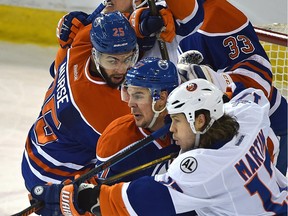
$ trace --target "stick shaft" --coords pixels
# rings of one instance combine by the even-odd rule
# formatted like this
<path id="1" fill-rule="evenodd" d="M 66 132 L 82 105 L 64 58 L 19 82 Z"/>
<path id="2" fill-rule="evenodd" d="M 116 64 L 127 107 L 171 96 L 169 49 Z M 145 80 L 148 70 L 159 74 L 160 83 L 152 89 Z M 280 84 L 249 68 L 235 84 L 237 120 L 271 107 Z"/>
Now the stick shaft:
<path id="1" fill-rule="evenodd" d="M 151 134 L 143 139 L 133 143 L 134 144 L 129 145 L 129 147 L 118 153 L 113 157 L 81 176 L 79 178 L 75 179 L 73 183 L 75 183 L 79 185 L 88 179 L 94 176 L 98 173 L 104 170 L 109 167 L 113 166 L 127 157 L 138 151 L 156 139 L 166 134 L 169 130 L 170 124 L 166 124 L 166 125 Z"/>
<path id="2" fill-rule="evenodd" d="M 159 38 L 157 38 L 158 44 L 160 51 L 162 59 L 167 60 L 169 60 L 169 55 L 167 50 L 166 43 Z M 151 14 L 154 16 L 160 15 L 158 13 L 158 11 L 155 4 L 155 0 L 148 0 L 148 4 L 151 11 Z"/>
<path id="3" fill-rule="evenodd" d="M 100 3 L 96 9 L 92 12 L 93 13 L 89 15 L 87 19 L 89 22 L 92 22 L 95 17 L 99 14 L 101 13 L 101 12 L 105 7 L 106 6 L 102 3 Z"/>
<path id="4" fill-rule="evenodd" d="M 154 132 L 148 136 L 130 145 L 130 147 L 120 152 L 110 159 L 89 171 L 73 181 L 74 184 L 80 185 L 80 184 L 96 175 L 98 173 L 112 166 L 121 161 L 130 155 L 131 155 L 144 147 L 149 144 L 156 139 L 164 135 L 169 131 L 170 123 L 165 125 L 165 126 Z M 18 213 L 11 215 L 14 216 L 27 216 L 40 209 L 43 208 L 44 204 L 42 201 L 37 202 Z"/>
<path id="5" fill-rule="evenodd" d="M 123 178 L 132 174 L 139 172 L 157 165 L 158 164 L 159 164 L 172 159 L 176 157 L 179 154 L 177 153 L 172 153 L 168 155 L 167 155 L 149 162 L 136 167 L 123 172 L 116 175 L 110 177 L 102 181 L 102 184 L 105 184 L 110 185 Z"/>

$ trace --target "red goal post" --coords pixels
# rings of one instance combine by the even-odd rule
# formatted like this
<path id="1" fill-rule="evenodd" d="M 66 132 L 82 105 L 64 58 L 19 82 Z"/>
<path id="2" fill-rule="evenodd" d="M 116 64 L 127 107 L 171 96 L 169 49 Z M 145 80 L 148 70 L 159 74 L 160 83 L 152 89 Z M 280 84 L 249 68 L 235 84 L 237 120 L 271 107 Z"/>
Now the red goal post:
<path id="1" fill-rule="evenodd" d="M 288 89 L 287 91 L 288 85 L 288 37 L 287 33 L 288 25 L 286 24 L 274 24 L 265 26 L 258 27 L 254 27 L 259 39 L 267 54 L 270 60 L 272 66 L 273 78 L 273 83 L 281 92 L 287 99 L 288 97 Z"/>

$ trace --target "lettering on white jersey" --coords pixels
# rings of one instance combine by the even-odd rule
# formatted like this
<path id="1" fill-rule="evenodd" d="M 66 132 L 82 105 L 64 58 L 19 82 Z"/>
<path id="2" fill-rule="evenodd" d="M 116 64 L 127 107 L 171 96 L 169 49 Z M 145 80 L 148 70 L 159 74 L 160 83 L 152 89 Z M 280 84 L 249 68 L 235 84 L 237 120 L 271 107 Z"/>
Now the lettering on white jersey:
<path id="1" fill-rule="evenodd" d="M 66 83 L 66 72 L 66 62 L 60 66 L 60 70 L 59 75 L 57 82 L 57 93 L 56 97 L 57 101 L 57 109 L 59 109 L 61 103 L 69 102 L 69 99 L 67 94 Z"/>
<path id="2" fill-rule="evenodd" d="M 198 164 L 197 160 L 193 157 L 189 156 L 190 157 L 187 157 L 181 161 L 180 165 L 180 169 L 185 173 L 190 173 L 194 172 L 197 168 Z"/>
<path id="3" fill-rule="evenodd" d="M 239 136 L 239 137 L 236 142 L 235 145 L 238 146 L 241 144 L 245 136 L 243 135 Z"/>
<path id="4" fill-rule="evenodd" d="M 255 172 L 263 165 L 265 161 L 266 146 L 266 140 L 262 130 L 258 133 L 258 134 L 256 139 L 254 140 L 253 144 L 249 149 L 249 150 L 234 166 L 238 172 L 239 174 L 243 179 L 245 181 L 249 180 L 250 176 L 251 178 Z"/>
<path id="5" fill-rule="evenodd" d="M 239 106 L 237 105 L 239 104 L 250 104 L 254 102 L 247 100 L 239 99 L 233 102 L 231 102 L 232 106 L 233 107 Z"/>

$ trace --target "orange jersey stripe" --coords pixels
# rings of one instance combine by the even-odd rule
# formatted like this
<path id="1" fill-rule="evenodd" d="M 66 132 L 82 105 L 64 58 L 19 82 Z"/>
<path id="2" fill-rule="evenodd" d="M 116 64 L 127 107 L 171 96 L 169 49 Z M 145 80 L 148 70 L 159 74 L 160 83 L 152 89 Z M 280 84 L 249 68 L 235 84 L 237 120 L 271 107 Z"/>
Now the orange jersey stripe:
<path id="1" fill-rule="evenodd" d="M 67 172 L 57 169 L 49 167 L 45 164 L 39 159 L 35 156 L 30 146 L 31 145 L 32 145 L 29 139 L 27 137 L 26 144 L 26 149 L 30 160 L 31 160 L 44 170 L 45 172 L 49 172 L 60 176 L 71 177 L 76 176 L 74 175 L 79 174 L 81 175 L 85 173 L 91 169 L 86 169 L 81 171 L 77 171 L 73 173 Z"/>
<path id="2" fill-rule="evenodd" d="M 251 78 L 249 77 L 238 74 L 234 74 L 232 73 L 230 74 L 229 74 L 233 81 L 234 82 L 238 82 L 243 83 L 243 84 L 245 87 L 246 88 L 252 87 L 257 89 L 261 89 L 264 93 L 266 97 L 269 95 L 269 92 L 268 92 L 264 89 L 262 85 L 261 85 L 257 82 Z"/>
<path id="3" fill-rule="evenodd" d="M 242 66 L 246 66 L 252 69 L 254 69 L 252 70 L 262 74 L 268 82 L 272 83 L 272 77 L 267 73 L 268 72 L 257 67 L 249 62 L 241 62 L 239 63 L 234 65 L 231 69 L 232 70 L 234 70 Z"/>
<path id="4" fill-rule="evenodd" d="M 267 140 L 267 146 L 270 157 L 272 162 L 274 162 L 274 145 L 272 140 L 268 137 Z"/>

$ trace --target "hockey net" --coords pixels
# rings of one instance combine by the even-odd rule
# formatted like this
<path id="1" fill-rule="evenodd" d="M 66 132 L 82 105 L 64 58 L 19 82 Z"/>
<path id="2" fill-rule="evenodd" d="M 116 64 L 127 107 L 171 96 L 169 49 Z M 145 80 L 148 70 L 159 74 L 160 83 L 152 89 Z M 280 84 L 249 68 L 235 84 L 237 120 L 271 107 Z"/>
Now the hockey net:
<path id="1" fill-rule="evenodd" d="M 282 95 L 288 98 L 288 68 L 288 34 L 287 36 L 288 28 L 288 24 L 270 24 L 272 25 L 258 26 L 254 28 L 259 38 L 261 43 L 265 50 L 270 60 L 272 66 L 273 78 L 273 84 L 281 91 Z"/>

